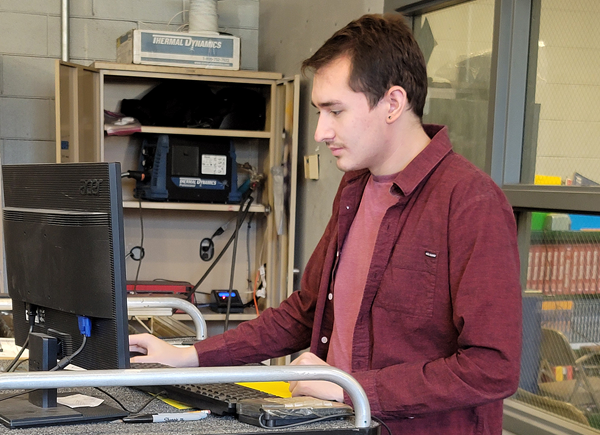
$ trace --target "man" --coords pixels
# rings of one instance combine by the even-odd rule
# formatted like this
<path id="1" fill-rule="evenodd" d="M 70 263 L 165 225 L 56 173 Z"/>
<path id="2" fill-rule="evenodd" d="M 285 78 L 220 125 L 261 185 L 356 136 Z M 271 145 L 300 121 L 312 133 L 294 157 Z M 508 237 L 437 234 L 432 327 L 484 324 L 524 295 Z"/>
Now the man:
<path id="1" fill-rule="evenodd" d="M 294 353 L 310 345 L 310 349 L 291 364 L 330 364 L 351 373 L 366 391 L 373 415 L 383 420 L 394 434 L 500 434 L 502 425 L 502 399 L 516 391 L 519 376 L 521 335 L 521 308 L 516 229 L 512 210 L 501 191 L 490 178 L 452 150 L 445 127 L 421 124 L 427 81 L 425 62 L 414 38 L 401 17 L 366 15 L 336 32 L 302 67 L 314 71 L 312 101 L 320 115 L 314 139 L 327 144 L 344 175 L 334 201 L 331 219 L 304 272 L 301 289 L 275 309 L 265 311 L 257 320 L 243 323 L 235 329 L 198 343 L 194 348 L 176 351 L 151 336 L 131 336 L 132 349 L 148 353 L 136 361 L 160 361 L 176 366 L 236 365 Z M 350 402 L 339 386 L 325 382 L 291 382 L 292 393 Z"/>

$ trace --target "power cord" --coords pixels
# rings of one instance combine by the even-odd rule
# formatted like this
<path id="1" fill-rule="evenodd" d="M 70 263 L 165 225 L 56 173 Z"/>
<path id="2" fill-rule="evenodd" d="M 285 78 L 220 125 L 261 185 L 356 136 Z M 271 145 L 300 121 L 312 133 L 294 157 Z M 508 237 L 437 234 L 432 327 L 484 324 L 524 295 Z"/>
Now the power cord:
<path id="1" fill-rule="evenodd" d="M 140 244 L 131 248 L 129 252 L 126 254 L 126 258 L 129 257 L 138 262 L 133 289 L 135 293 L 137 285 L 142 262 L 145 256 L 144 241 L 144 233 L 143 210 L 141 197 L 138 200 L 138 205 L 140 221 L 140 229 L 141 235 L 140 240 Z M 151 175 L 144 171 L 137 171 L 129 170 L 122 173 L 120 178 L 131 178 L 141 182 Z"/>
<path id="2" fill-rule="evenodd" d="M 26 390 L 22 392 L 16 393 L 12 395 L 7 396 L 3 396 L 0 398 L 0 402 L 24 395 L 32 392 L 37 391 L 37 389 L 29 389 L 31 390 Z"/>
<path id="3" fill-rule="evenodd" d="M 29 321 L 29 329 L 26 340 L 18 353 L 8 366 L 5 372 L 13 372 L 18 366 L 19 359 L 27 348 L 29 343 L 29 336 L 33 331 L 35 323 L 35 318 L 37 314 L 37 309 L 28 303 L 27 308 L 27 313 Z"/>
<path id="4" fill-rule="evenodd" d="M 259 424 L 261 428 L 270 429 L 283 429 L 300 426 L 317 422 L 335 419 L 338 419 L 342 416 L 338 415 L 333 415 L 325 416 L 299 422 L 276 426 L 269 426 L 265 424 L 264 415 L 261 413 L 258 419 Z M 371 418 L 384 427 L 389 435 L 393 435 L 392 434 L 391 430 L 387 424 L 377 417 L 371 416 Z M 353 413 L 343 416 L 348 417 L 355 415 Z"/>
<path id="5" fill-rule="evenodd" d="M 27 338 L 23 345 L 18 353 L 6 369 L 6 372 L 12 372 L 18 367 L 20 358 L 24 352 L 27 348 L 29 343 L 29 334 L 33 332 L 33 326 L 31 326 L 28 333 Z"/>
<path id="6" fill-rule="evenodd" d="M 88 317 L 84 316 L 78 316 L 78 324 L 80 332 L 83 338 L 82 343 L 80 346 L 73 354 L 66 356 L 59 361 L 56 366 L 48 371 L 54 371 L 61 370 L 65 367 L 70 364 L 73 359 L 82 352 L 87 342 L 87 338 L 91 336 L 91 321 Z"/>
<path id="7" fill-rule="evenodd" d="M 93 387 L 97 390 L 109 397 L 125 411 L 129 414 L 138 414 L 144 410 L 147 406 L 155 400 L 159 398 L 162 394 L 166 393 L 166 390 L 163 390 L 157 394 L 150 397 L 146 402 L 142 404 L 142 406 L 137 409 L 132 411 L 128 409 L 116 398 L 111 394 L 105 390 L 99 387 Z"/>
<path id="8" fill-rule="evenodd" d="M 24 363 L 29 361 L 29 358 L 23 358 L 25 359 L 20 359 L 16 364 L 13 369 L 13 371 L 15 371 Z"/>
<path id="9" fill-rule="evenodd" d="M 138 204 L 140 223 L 140 243 L 138 246 L 134 246 L 129 252 L 126 257 L 130 256 L 133 260 L 138 262 L 133 288 L 134 294 L 137 288 L 137 284 L 139 279 L 139 275 L 142 263 L 145 256 L 144 241 L 144 228 L 143 213 L 142 202 L 139 198 Z M 138 253 L 137 258 L 135 254 L 136 250 Z"/>
<path id="10" fill-rule="evenodd" d="M 382 419 L 372 416 L 370 417 L 385 428 L 388 434 L 388 435 L 392 435 L 392 432 L 388 425 L 381 420 Z"/>
<path id="11" fill-rule="evenodd" d="M 247 266 L 248 271 L 247 284 L 247 289 L 252 296 L 252 300 L 251 302 L 255 307 L 256 313 L 259 317 L 259 311 L 257 299 L 256 292 L 257 281 L 253 281 L 252 278 L 251 251 L 250 253 L 250 239 L 251 225 L 254 215 L 251 215 L 248 221 L 247 227 L 246 242 Z M 258 280 L 259 276 L 258 270 L 256 279 Z"/>
<path id="12" fill-rule="evenodd" d="M 227 300 L 227 306 L 225 316 L 224 331 L 228 331 L 228 326 L 230 314 L 233 287 L 233 283 L 235 274 L 236 259 L 239 230 L 247 214 L 242 213 L 238 213 L 238 218 L 233 236 L 234 240 L 231 267 L 229 289 L 229 294 Z M 251 204 L 254 198 L 248 195 L 248 203 L 247 210 Z"/>
<path id="13" fill-rule="evenodd" d="M 213 261 L 207 270 L 194 286 L 190 290 L 187 295 L 187 299 L 190 300 L 192 295 L 193 295 L 202 283 L 224 255 L 238 233 L 239 227 L 246 217 L 249 211 L 251 205 L 254 197 L 250 196 L 251 190 L 249 190 L 241 201 L 239 213 L 241 213 L 242 217 L 236 224 L 236 228 L 224 247 L 219 254 Z"/>
<path id="14" fill-rule="evenodd" d="M 56 371 L 64 369 L 65 367 L 69 365 L 74 358 L 82 351 L 85 346 L 87 342 L 87 338 L 84 334 L 81 346 L 76 350 L 73 354 L 63 358 L 58 362 L 56 366 L 50 369 L 49 371 Z"/>
<path id="15" fill-rule="evenodd" d="M 219 227 L 213 234 L 210 238 L 205 238 L 201 240 L 199 250 L 199 254 L 200 258 L 204 261 L 209 261 L 213 258 L 214 254 L 214 243 L 213 239 L 218 236 L 222 235 L 228 227 L 229 223 L 235 219 L 235 217 L 233 217 L 224 224 Z"/>
<path id="16" fill-rule="evenodd" d="M 338 415 L 333 415 L 318 417 L 312 419 L 299 422 L 276 426 L 272 427 L 265 424 L 264 415 L 261 413 L 258 419 L 259 424 L 261 428 L 270 429 L 282 429 L 300 426 L 317 422 L 335 419 L 338 419 L 342 416 Z M 347 415 L 351 416 L 352 414 Z"/>

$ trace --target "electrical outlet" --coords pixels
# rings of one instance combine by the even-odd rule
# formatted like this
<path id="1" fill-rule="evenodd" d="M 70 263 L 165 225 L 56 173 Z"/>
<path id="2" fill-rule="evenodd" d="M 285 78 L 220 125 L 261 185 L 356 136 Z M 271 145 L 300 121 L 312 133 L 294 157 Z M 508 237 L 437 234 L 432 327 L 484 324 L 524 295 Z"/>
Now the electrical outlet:
<path id="1" fill-rule="evenodd" d="M 304 156 L 304 160 L 305 178 L 310 179 L 319 180 L 319 154 Z"/>

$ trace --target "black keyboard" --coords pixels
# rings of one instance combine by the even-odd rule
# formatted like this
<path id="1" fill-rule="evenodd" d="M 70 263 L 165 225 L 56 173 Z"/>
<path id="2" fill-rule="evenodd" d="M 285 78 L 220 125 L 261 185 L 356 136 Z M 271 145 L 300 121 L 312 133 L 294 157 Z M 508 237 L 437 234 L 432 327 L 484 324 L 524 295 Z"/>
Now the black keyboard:
<path id="1" fill-rule="evenodd" d="M 154 394 L 160 394 L 169 398 L 186 404 L 193 408 L 210 410 L 212 414 L 236 416 L 236 404 L 243 399 L 257 399 L 277 396 L 272 395 L 258 390 L 234 383 L 217 383 L 215 384 L 197 384 L 175 385 L 143 386 L 137 386 L 134 388 Z M 131 364 L 131 368 L 158 368 L 162 365 L 147 363 L 145 364 Z"/>
<path id="2" fill-rule="evenodd" d="M 236 404 L 243 399 L 257 399 L 271 397 L 277 397 L 267 393 L 234 383 L 219 383 L 217 384 L 200 384 L 178 385 L 150 386 L 141 386 L 136 388 L 155 394 L 161 393 L 169 398 L 186 404 L 194 408 L 201 409 L 209 409 L 212 414 L 223 415 L 236 415 Z"/>

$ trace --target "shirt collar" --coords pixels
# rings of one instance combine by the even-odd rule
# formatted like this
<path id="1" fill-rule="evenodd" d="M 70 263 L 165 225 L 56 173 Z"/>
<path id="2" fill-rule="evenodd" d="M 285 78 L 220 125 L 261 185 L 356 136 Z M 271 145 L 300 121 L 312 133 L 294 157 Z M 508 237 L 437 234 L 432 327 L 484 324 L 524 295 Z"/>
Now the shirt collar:
<path id="1" fill-rule="evenodd" d="M 405 196 L 410 195 L 423 180 L 452 150 L 451 143 L 448 134 L 448 130 L 446 126 L 427 124 L 423 128 L 431 139 L 430 143 L 401 171 L 396 176 L 394 183 Z"/>

